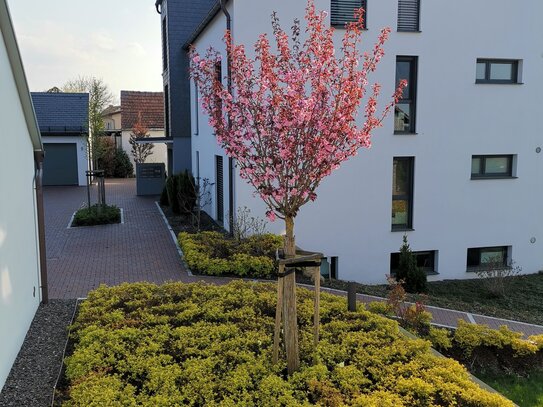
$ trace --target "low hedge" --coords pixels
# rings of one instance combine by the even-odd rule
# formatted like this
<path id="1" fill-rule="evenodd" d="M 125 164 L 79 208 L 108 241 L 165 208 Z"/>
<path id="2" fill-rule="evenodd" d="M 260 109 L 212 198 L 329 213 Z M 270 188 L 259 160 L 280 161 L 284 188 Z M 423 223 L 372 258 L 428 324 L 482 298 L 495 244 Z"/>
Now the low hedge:
<path id="1" fill-rule="evenodd" d="M 192 271 L 202 274 L 218 276 L 223 275 L 233 275 L 241 277 L 268 277 L 272 275 L 276 267 L 275 262 L 275 251 L 282 246 L 282 237 L 270 234 L 258 235 L 239 241 L 229 238 L 218 232 L 202 232 L 194 234 L 183 232 L 178 235 L 178 243 L 183 252 L 185 260 Z"/>
<path id="2" fill-rule="evenodd" d="M 486 325 L 471 324 L 460 319 L 458 327 L 454 332 L 446 329 L 431 328 L 429 337 L 434 347 L 443 353 L 454 358 L 471 367 L 474 371 L 498 373 L 503 372 L 525 375 L 531 372 L 543 370 L 543 335 L 536 335 L 526 338 L 520 333 L 512 331 L 505 326 L 501 326 L 498 330 L 490 328 Z"/>
<path id="3" fill-rule="evenodd" d="M 120 223 L 121 221 L 121 213 L 119 208 L 113 205 L 101 205 L 97 204 L 87 208 L 83 208 L 77 211 L 73 219 L 72 226 L 89 226 L 109 224 Z"/>
<path id="4" fill-rule="evenodd" d="M 323 293 L 321 301 L 321 338 L 317 349 L 312 349 L 313 292 L 298 288 L 301 369 L 288 377 L 283 354 L 278 365 L 272 365 L 272 338 L 276 300 L 276 285 L 236 281 L 222 287 L 197 284 L 170 283 L 160 286 L 148 283 L 126 284 L 111 288 L 103 286 L 92 292 L 82 304 L 71 334 L 75 347 L 73 354 L 66 361 L 66 374 L 69 385 L 67 406 L 309 406 L 451 406 L 510 406 L 514 405 L 498 394 L 489 393 L 470 381 L 467 371 L 456 361 L 431 355 L 429 341 L 408 339 L 400 333 L 397 323 L 359 308 L 356 312 L 348 312 L 345 299 Z"/>

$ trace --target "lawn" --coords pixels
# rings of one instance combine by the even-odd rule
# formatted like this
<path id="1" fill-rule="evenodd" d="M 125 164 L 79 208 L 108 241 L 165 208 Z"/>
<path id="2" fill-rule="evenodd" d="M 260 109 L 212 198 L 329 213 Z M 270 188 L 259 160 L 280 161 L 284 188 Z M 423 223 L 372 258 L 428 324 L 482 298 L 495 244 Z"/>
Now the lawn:
<path id="1" fill-rule="evenodd" d="M 482 374 L 478 375 L 479 378 L 515 402 L 521 407 L 543 407 L 543 372 L 533 374 L 528 378 L 514 376 L 494 375 L 486 375 Z"/>
<path id="2" fill-rule="evenodd" d="M 427 298 L 427 304 L 452 309 L 543 325 L 543 274 L 528 275 L 509 277 L 506 282 L 507 290 L 507 296 L 500 298 L 490 295 L 477 279 L 471 280 L 448 280 L 440 282 L 433 282 L 428 284 L 429 290 Z M 359 284 L 356 290 L 360 293 L 378 296 L 386 297 L 388 289 L 387 285 L 365 285 Z M 329 285 L 335 288 L 346 289 L 346 282 L 334 281 Z M 415 295 L 409 295 L 408 299 L 414 302 L 422 297 Z"/>

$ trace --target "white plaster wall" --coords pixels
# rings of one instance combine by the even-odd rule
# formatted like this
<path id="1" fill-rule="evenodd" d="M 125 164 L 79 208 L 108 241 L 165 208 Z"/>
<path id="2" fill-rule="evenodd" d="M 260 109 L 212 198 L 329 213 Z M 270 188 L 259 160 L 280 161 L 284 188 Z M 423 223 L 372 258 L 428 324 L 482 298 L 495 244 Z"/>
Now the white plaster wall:
<path id="1" fill-rule="evenodd" d="M 86 177 L 85 173 L 88 168 L 88 147 L 87 140 L 86 136 L 43 136 L 41 141 L 45 144 L 62 143 L 77 143 L 77 155 L 78 177 L 78 182 L 79 186 L 86 186 Z"/>
<path id="2" fill-rule="evenodd" d="M 432 279 L 472 278 L 474 274 L 465 272 L 467 248 L 504 245 L 512 247 L 512 257 L 525 273 L 533 273 L 543 268 L 543 220 L 539 215 L 542 196 L 543 154 L 534 151 L 543 144 L 540 95 L 543 91 L 541 76 L 543 69 L 543 27 L 538 20 L 543 13 L 543 1 L 526 0 L 521 7 L 512 7 L 504 0 L 422 1 L 421 12 L 421 33 L 396 33 L 397 2 L 368 1 L 368 29 L 365 33 L 363 49 L 371 49 L 380 28 L 389 25 L 394 31 L 385 47 L 387 54 L 373 78 L 383 85 L 382 102 L 394 91 L 396 55 L 418 55 L 417 136 L 394 135 L 392 115 L 374 134 L 372 150 L 362 150 L 323 182 L 317 191 L 317 201 L 303 207 L 296 221 L 297 243 L 302 247 L 339 257 L 339 278 L 372 283 L 383 282 L 389 270 L 390 253 L 399 250 L 403 232 L 391 232 L 392 162 L 396 156 L 415 156 L 413 230 L 407 233 L 413 250 L 438 250 L 438 275 Z M 293 17 L 302 17 L 305 1 L 267 2 L 260 0 L 234 0 L 234 40 L 250 48 L 261 31 L 271 33 L 269 16 L 275 9 L 286 27 L 290 27 Z M 522 85 L 475 85 L 476 58 L 505 58 L 522 60 Z M 517 154 L 517 180 L 470 180 L 471 156 L 477 154 Z M 213 171 L 209 158 L 215 148 L 211 131 L 201 116 L 199 135 L 194 137 L 194 149 L 200 149 L 200 171 Z M 260 201 L 252 197 L 252 188 L 238 178 L 236 182 L 236 206 L 248 206 L 263 217 L 264 208 Z M 222 47 L 223 20 L 206 30 L 195 44 L 201 51 L 211 44 Z M 329 10 L 329 0 L 316 0 L 317 8 Z M 278 221 L 270 227 L 277 232 L 283 231 L 283 225 Z M 343 30 L 336 30 L 338 43 Z"/>
<path id="3" fill-rule="evenodd" d="M 3 40 L 0 35 L 0 121 L 2 125 L 0 129 L 0 138 L 3 146 L 0 150 L 0 345 L 0 389 L 2 388 L 20 348 L 40 301 L 39 263 L 36 212 L 34 188 L 34 171 L 33 148 L 28 131 Z"/>
<path id="4" fill-rule="evenodd" d="M 209 124 L 207 116 L 203 112 L 200 105 L 196 110 L 195 97 L 195 91 L 194 82 L 191 80 L 192 138 L 192 159 L 193 173 L 196 178 L 199 174 L 200 179 L 208 178 L 210 182 L 215 183 L 216 179 L 215 169 L 216 165 L 215 157 L 219 155 L 223 157 L 223 205 L 224 211 L 223 215 L 224 223 L 224 227 L 228 230 L 229 203 L 228 196 L 229 190 L 228 167 L 228 158 L 223 150 L 218 144 L 212 128 Z M 215 18 L 213 22 L 200 37 L 195 44 L 199 50 L 205 50 L 211 45 L 221 52 L 223 61 L 222 68 L 223 76 L 226 76 L 226 53 L 224 50 L 222 39 L 226 28 L 226 24 L 223 16 L 220 12 Z M 206 208 L 206 212 L 215 219 L 217 219 L 216 191 L 216 187 L 214 184 L 211 188 L 212 203 Z M 234 9 L 232 5 L 233 2 L 229 2 L 228 9 L 234 21 L 235 21 Z M 199 154 L 199 171 L 196 155 L 197 151 Z"/>
<path id="5" fill-rule="evenodd" d="M 154 143 L 154 147 L 150 156 L 146 159 L 145 163 L 164 163 L 167 167 L 167 148 L 166 144 L 162 142 Z M 127 153 L 131 161 L 134 166 L 134 174 L 135 172 L 135 163 L 133 157 L 131 153 L 131 146 L 129 142 L 130 138 L 131 131 L 126 131 L 122 131 L 122 146 L 123 150 Z M 150 138 L 155 137 L 164 137 L 164 130 L 149 130 Z"/>

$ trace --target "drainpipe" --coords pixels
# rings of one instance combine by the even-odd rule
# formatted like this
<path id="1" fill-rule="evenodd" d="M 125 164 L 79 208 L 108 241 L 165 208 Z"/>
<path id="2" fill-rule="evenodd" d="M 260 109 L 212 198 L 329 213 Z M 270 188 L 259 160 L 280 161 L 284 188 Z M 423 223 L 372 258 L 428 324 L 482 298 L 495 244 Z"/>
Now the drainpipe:
<path id="1" fill-rule="evenodd" d="M 35 171 L 35 179 L 36 197 L 37 209 L 38 231 L 40 262 L 40 272 L 42 303 L 47 304 L 49 299 L 48 294 L 47 269 L 46 258 L 45 231 L 44 213 L 43 194 L 42 184 L 43 166 L 44 155 L 43 151 L 34 151 Z"/>
<path id="2" fill-rule="evenodd" d="M 234 172 L 235 162 L 232 158 L 228 158 L 228 163 L 229 192 L 229 226 L 230 234 L 233 234 L 233 228 L 235 212 L 234 205 Z M 221 9 L 226 19 L 226 28 L 232 35 L 231 26 L 231 16 L 226 7 L 227 0 L 220 0 Z M 230 52 L 227 52 L 227 88 L 229 93 L 232 94 L 231 64 L 231 59 Z"/>

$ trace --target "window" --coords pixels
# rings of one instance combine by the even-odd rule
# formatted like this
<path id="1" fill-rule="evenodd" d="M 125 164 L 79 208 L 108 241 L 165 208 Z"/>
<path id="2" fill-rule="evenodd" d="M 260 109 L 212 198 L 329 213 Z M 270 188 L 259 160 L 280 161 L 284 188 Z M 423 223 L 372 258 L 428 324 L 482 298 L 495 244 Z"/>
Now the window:
<path id="1" fill-rule="evenodd" d="M 199 151 L 196 151 L 196 182 L 198 186 L 199 188 L 200 186 L 200 155 Z"/>
<path id="2" fill-rule="evenodd" d="M 416 32 L 420 31 L 420 0 L 399 0 L 398 5 L 398 17 L 397 30 L 405 32 Z"/>
<path id="3" fill-rule="evenodd" d="M 221 61 L 217 61 L 215 64 L 215 73 L 217 81 L 222 82 L 222 65 Z"/>
<path id="4" fill-rule="evenodd" d="M 482 59 L 477 59 L 476 70 L 476 83 L 485 83 L 504 84 L 519 83 L 518 79 L 519 77 L 519 60 Z"/>
<path id="5" fill-rule="evenodd" d="M 407 80 L 407 86 L 403 89 L 403 93 L 399 101 L 395 106 L 394 127 L 395 134 L 414 134 L 416 129 L 415 127 L 416 105 L 417 71 L 418 57 L 414 56 L 398 56 L 396 59 L 396 87 L 401 80 Z"/>
<path id="6" fill-rule="evenodd" d="M 492 266 L 508 266 L 509 246 L 498 246 L 496 247 L 469 248 L 467 252 L 467 270 L 472 271 L 478 268 L 482 268 Z"/>
<path id="7" fill-rule="evenodd" d="M 195 80 L 194 85 L 194 135 L 198 135 L 199 133 L 199 92 L 197 84 Z"/>
<path id="8" fill-rule="evenodd" d="M 513 157 L 512 155 L 472 155 L 471 174 L 471 179 L 484 178 L 505 178 L 512 177 Z"/>
<path id="9" fill-rule="evenodd" d="M 413 195 L 413 191 L 414 157 L 395 157 L 393 163 L 393 176 L 392 199 L 392 231 L 412 229 Z"/>
<path id="10" fill-rule="evenodd" d="M 360 8 L 364 8 L 364 19 L 363 24 L 366 29 L 367 17 L 367 0 L 331 0 L 331 25 L 337 27 L 344 28 L 347 23 L 356 21 L 355 15 L 355 11 Z"/>
<path id="11" fill-rule="evenodd" d="M 169 88 L 167 84 L 164 88 L 164 108 L 165 126 L 164 133 L 165 131 L 165 136 L 168 137 L 170 136 L 170 125 L 169 98 Z"/>
<path id="12" fill-rule="evenodd" d="M 221 224 L 224 220 L 224 208 L 223 185 L 223 156 L 215 156 L 216 160 L 216 172 L 215 176 L 216 194 L 216 203 L 217 221 Z"/>
<path id="13" fill-rule="evenodd" d="M 163 71 L 165 71 L 168 67 L 168 55 L 167 48 L 168 50 L 167 37 L 167 23 L 166 16 L 162 21 L 162 36 L 163 66 Z"/>
<path id="14" fill-rule="evenodd" d="M 436 263 L 436 251 L 419 251 L 417 252 L 412 252 L 415 257 L 417 262 L 417 266 L 423 269 L 427 273 L 437 273 L 435 265 Z M 390 258 L 390 273 L 394 275 L 397 271 L 399 266 L 400 252 L 391 253 Z"/>

